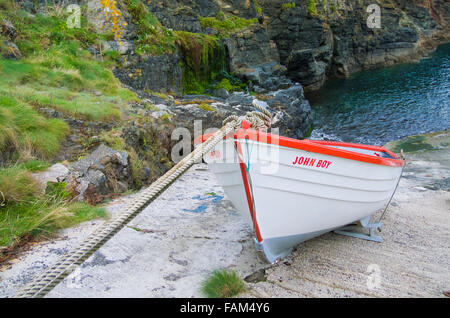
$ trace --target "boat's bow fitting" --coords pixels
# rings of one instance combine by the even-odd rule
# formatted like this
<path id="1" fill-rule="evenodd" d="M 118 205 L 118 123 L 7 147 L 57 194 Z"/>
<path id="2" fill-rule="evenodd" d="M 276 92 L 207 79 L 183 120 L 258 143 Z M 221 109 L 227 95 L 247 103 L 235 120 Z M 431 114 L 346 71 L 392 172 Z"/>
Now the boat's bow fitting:
<path id="1" fill-rule="evenodd" d="M 359 224 L 351 224 L 334 231 L 334 233 L 347 236 L 361 239 L 380 243 L 383 242 L 382 236 L 376 235 L 376 229 L 381 229 L 383 223 L 381 222 L 370 223 L 370 217 L 368 217 L 359 221 Z M 360 233 L 355 231 L 359 229 L 369 229 L 369 234 Z"/>

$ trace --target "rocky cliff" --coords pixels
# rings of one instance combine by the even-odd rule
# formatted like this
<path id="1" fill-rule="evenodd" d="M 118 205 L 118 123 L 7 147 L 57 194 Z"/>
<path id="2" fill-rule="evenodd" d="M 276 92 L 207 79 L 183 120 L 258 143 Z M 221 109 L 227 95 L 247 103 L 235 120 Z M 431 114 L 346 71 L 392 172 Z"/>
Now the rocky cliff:
<path id="1" fill-rule="evenodd" d="M 119 37 L 104 44 L 104 50 L 114 49 L 121 55 L 122 67 L 117 69 L 115 75 L 123 82 L 135 88 L 180 94 L 184 92 L 204 92 L 210 82 L 223 70 L 251 83 L 250 89 L 257 91 L 268 78 L 273 82 L 273 74 L 260 74 L 261 66 L 271 63 L 279 64 L 278 74 L 287 75 L 290 79 L 303 85 L 306 91 L 318 89 L 328 77 L 345 76 L 363 69 L 385 66 L 418 58 L 438 44 L 450 40 L 450 0 L 208 0 L 117 0 L 104 3 L 115 3 L 120 11 L 120 21 L 127 21 Z M 104 4 L 97 0 L 75 1 L 87 5 L 87 16 L 89 21 L 97 25 L 99 32 L 105 32 Z M 42 1 L 17 0 L 26 10 L 36 11 L 48 2 Z M 377 5 L 380 11 L 379 25 L 369 26 L 368 20 L 372 21 L 375 10 L 371 5 Z M 56 3 L 69 4 L 67 0 L 57 0 Z M 272 89 L 277 85 L 270 85 Z"/>
<path id="2" fill-rule="evenodd" d="M 292 0 L 153 0 L 145 4 L 149 12 L 166 28 L 170 30 L 207 34 L 217 38 L 225 48 L 226 70 L 259 87 L 266 78 L 260 78 L 259 66 L 272 62 L 286 67 L 286 73 L 291 80 L 300 82 L 307 90 L 318 89 L 329 76 L 347 76 L 353 72 L 374 67 L 380 67 L 417 58 L 440 43 L 449 41 L 449 0 L 441 0 Z M 148 56 L 138 58 L 130 56 L 124 72 L 134 71 L 137 65 L 143 65 L 144 72 L 142 81 L 137 84 L 135 78 L 131 80 L 122 75 L 124 81 L 138 86 L 153 89 L 181 92 L 182 63 L 175 64 L 184 58 L 179 49 L 172 52 L 176 57 L 159 58 L 155 66 L 155 58 Z M 370 4 L 377 4 L 380 9 L 380 26 L 371 28 L 366 24 L 372 11 L 368 9 Z M 235 18 L 253 22 L 244 27 L 228 28 L 226 33 L 222 32 L 228 21 Z M 158 75 L 144 71 L 149 65 Z M 132 37 L 127 40 L 133 41 Z"/>

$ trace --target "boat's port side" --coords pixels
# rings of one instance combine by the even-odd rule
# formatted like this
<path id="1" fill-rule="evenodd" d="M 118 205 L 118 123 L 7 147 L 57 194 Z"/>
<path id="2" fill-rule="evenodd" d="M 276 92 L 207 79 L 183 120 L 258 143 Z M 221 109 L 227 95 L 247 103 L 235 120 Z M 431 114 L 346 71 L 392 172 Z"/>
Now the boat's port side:
<path id="1" fill-rule="evenodd" d="M 303 241 L 369 217 L 385 206 L 393 193 L 402 170 L 401 166 L 377 164 L 314 152 L 246 139 L 227 139 L 218 145 L 205 159 L 211 166 L 226 194 L 241 214 L 256 231 L 258 245 L 270 263 L 288 254 L 292 247 Z"/>

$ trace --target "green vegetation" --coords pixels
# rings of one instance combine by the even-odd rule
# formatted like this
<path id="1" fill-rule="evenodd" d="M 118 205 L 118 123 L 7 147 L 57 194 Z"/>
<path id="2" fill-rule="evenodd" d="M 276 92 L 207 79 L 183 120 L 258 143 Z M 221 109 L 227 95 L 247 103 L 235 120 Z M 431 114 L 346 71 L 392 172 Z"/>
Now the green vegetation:
<path id="1" fill-rule="evenodd" d="M 59 149 L 59 145 L 62 139 L 64 139 L 69 130 L 68 126 L 62 121 L 58 119 L 46 119 L 37 111 L 33 107 L 22 100 L 10 90 L 2 90 L 0 85 L 0 151 L 10 154 L 4 159 L 8 161 L 26 160 L 31 157 L 48 158 L 56 154 Z"/>
<path id="2" fill-rule="evenodd" d="M 215 37 L 203 34 L 193 33 L 181 31 L 177 31 L 177 44 L 184 58 L 183 69 L 183 88 L 185 93 L 190 94 L 202 94 L 206 88 L 225 67 L 225 50 L 219 40 Z"/>
<path id="3" fill-rule="evenodd" d="M 199 108 L 206 111 L 215 111 L 216 109 L 209 105 L 210 104 L 205 103 L 201 103 L 198 107 Z"/>
<path id="4" fill-rule="evenodd" d="M 153 55 L 172 54 L 178 51 L 183 58 L 183 62 L 180 63 L 183 70 L 183 90 L 185 94 L 203 94 L 208 87 L 211 87 L 211 83 L 216 81 L 225 66 L 225 51 L 220 41 L 220 38 L 229 37 L 231 33 L 244 29 L 257 22 L 257 19 L 246 19 L 238 17 L 226 17 L 223 11 L 218 12 L 216 17 L 198 17 L 203 28 L 209 27 L 218 31 L 218 36 L 212 36 L 199 33 L 194 33 L 183 31 L 172 31 L 162 26 L 156 17 L 152 14 L 141 0 L 125 0 L 125 4 L 132 17 L 132 22 L 138 26 L 136 44 L 136 52 L 139 54 L 149 54 Z"/>
<path id="5" fill-rule="evenodd" d="M 137 27 L 137 39 L 135 42 L 137 54 L 148 54 L 155 55 L 172 54 L 176 52 L 176 47 L 175 43 L 176 37 L 175 33 L 163 26 L 161 24 L 155 16 L 149 11 L 144 3 L 140 0 L 124 0 L 124 2 L 127 6 L 128 11 L 132 17 L 132 21 Z"/>
<path id="6" fill-rule="evenodd" d="M 308 0 L 307 9 L 308 13 L 312 15 L 316 15 L 318 14 L 316 6 L 317 2 L 317 0 Z"/>
<path id="7" fill-rule="evenodd" d="M 258 16 L 261 16 L 262 14 L 262 9 L 258 1 L 259 0 L 253 0 L 253 5 L 254 3 L 255 10 Z"/>
<path id="8" fill-rule="evenodd" d="M 231 83 L 229 78 L 223 78 L 215 87 L 215 89 L 225 88 L 228 92 L 240 91 L 246 88 L 246 84 L 237 79 L 232 78 L 231 81 Z"/>
<path id="9" fill-rule="evenodd" d="M 205 281 L 202 286 L 202 291 L 205 296 L 212 298 L 224 298 L 233 297 L 244 291 L 244 283 L 242 280 L 235 272 L 226 270 L 215 270 Z"/>
<path id="10" fill-rule="evenodd" d="M 104 209 L 100 207 L 92 207 L 82 203 L 69 203 L 70 193 L 67 192 L 65 183 L 49 183 L 47 187 L 46 192 L 42 194 L 38 183 L 30 176 L 30 171 L 36 170 L 40 170 L 46 165 L 38 161 L 31 161 L 29 162 L 7 168 L 0 169 L 0 247 L 3 248 L 12 248 L 24 239 L 31 239 L 37 236 L 49 236 L 57 230 L 78 224 L 81 222 L 100 217 L 105 217 L 106 213 Z M 0 248 L 0 259 L 2 258 L 2 253 Z"/>
<path id="11" fill-rule="evenodd" d="M 71 128 L 62 120 L 47 118 L 41 113 L 41 108 L 57 110 L 63 115 L 85 120 L 108 121 L 122 121 L 122 109 L 129 102 L 137 100 L 136 95 L 127 89 L 123 89 L 119 80 L 115 78 L 111 70 L 116 65 L 114 52 L 107 52 L 102 56 L 94 56 L 88 51 L 88 47 L 100 45 L 100 40 L 109 39 L 110 35 L 98 35 L 83 17 L 82 28 L 68 29 L 66 22 L 68 13 L 56 7 L 47 6 L 45 15 L 39 14 L 31 15 L 21 10 L 12 0 L 0 0 L 0 24 L 7 20 L 12 23 L 17 31 L 17 36 L 14 40 L 23 57 L 17 60 L 0 59 L 0 246 L 11 248 L 25 239 L 43 235 L 48 236 L 56 230 L 90 219 L 107 215 L 103 208 L 88 206 L 82 203 L 70 203 L 70 195 L 65 188 L 65 184 L 49 184 L 44 194 L 41 187 L 31 176 L 31 173 L 45 169 L 51 164 L 41 160 L 49 160 L 58 153 L 61 141 L 65 139 Z M 7 39 L 0 34 L 0 43 Z"/>
<path id="12" fill-rule="evenodd" d="M 433 145 L 427 142 L 427 138 L 423 135 L 416 135 L 414 136 L 409 136 L 393 143 L 395 147 L 391 148 L 394 153 L 400 153 L 402 149 L 405 152 L 413 152 L 423 150 L 430 150 L 435 149 Z"/>
<path id="13" fill-rule="evenodd" d="M 284 10 L 295 8 L 295 2 L 292 2 L 288 3 L 284 3 L 282 6 L 282 11 L 286 11 Z"/>
<path id="14" fill-rule="evenodd" d="M 5 11 L 7 0 L 3 0 L 0 10 L 0 24 L 5 18 L 13 23 L 18 33 L 15 42 L 24 57 L 19 60 L 7 60 L 0 57 L 0 151 L 15 154 L 9 158 L 10 161 L 26 159 L 33 157 L 49 159 L 58 152 L 60 143 L 67 135 L 69 128 L 62 120 L 46 118 L 39 112 L 40 108 L 51 108 L 71 117 L 88 120 L 117 121 L 122 119 L 121 109 L 127 102 L 137 99 L 136 95 L 130 91 L 122 88 L 120 82 L 112 74 L 111 69 L 115 62 L 107 57 L 100 62 L 87 50 L 88 46 L 99 43 L 102 37 L 96 34 L 86 21 L 82 20 L 83 27 L 70 29 L 66 24 L 66 13 L 48 7 L 46 16 L 39 14 L 32 16 L 18 9 Z"/>
<path id="15" fill-rule="evenodd" d="M 213 29 L 218 32 L 220 37 L 229 37 L 231 33 L 247 28 L 253 24 L 257 23 L 259 21 L 256 19 L 246 19 L 234 16 L 230 17 L 226 17 L 221 10 L 221 15 L 214 17 L 199 17 L 200 23 L 203 28 L 207 28 L 208 27 Z"/>

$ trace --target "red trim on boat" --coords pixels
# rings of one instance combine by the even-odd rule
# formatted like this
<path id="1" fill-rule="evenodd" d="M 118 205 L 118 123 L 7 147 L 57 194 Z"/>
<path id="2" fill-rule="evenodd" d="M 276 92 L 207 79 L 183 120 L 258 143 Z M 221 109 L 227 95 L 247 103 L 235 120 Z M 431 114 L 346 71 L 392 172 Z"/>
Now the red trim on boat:
<path id="1" fill-rule="evenodd" d="M 396 167 L 400 167 L 404 166 L 405 162 L 392 152 L 380 146 L 376 146 L 350 143 L 325 141 L 307 140 L 301 140 L 280 136 L 274 135 L 251 129 L 238 129 L 234 135 L 230 134 L 223 138 L 245 139 L 254 140 L 260 142 L 277 145 L 294 149 L 298 149 L 342 158 L 364 162 L 368 163 Z M 393 158 L 386 158 L 374 155 L 369 155 L 348 150 L 332 147 L 334 146 L 357 148 L 367 150 L 371 150 L 385 153 Z M 207 140 L 212 134 L 207 134 L 194 139 L 196 144 Z"/>
<path id="2" fill-rule="evenodd" d="M 238 154 L 240 168 L 246 194 L 247 200 L 248 205 L 252 220 L 253 220 L 255 228 L 255 230 L 258 242 L 262 242 L 262 238 L 260 232 L 259 227 L 254 214 L 253 205 L 253 200 L 252 195 L 250 189 L 249 182 L 247 176 L 246 168 L 245 164 L 242 160 L 243 156 L 242 149 L 239 142 L 235 140 L 235 144 L 239 155 Z"/>

